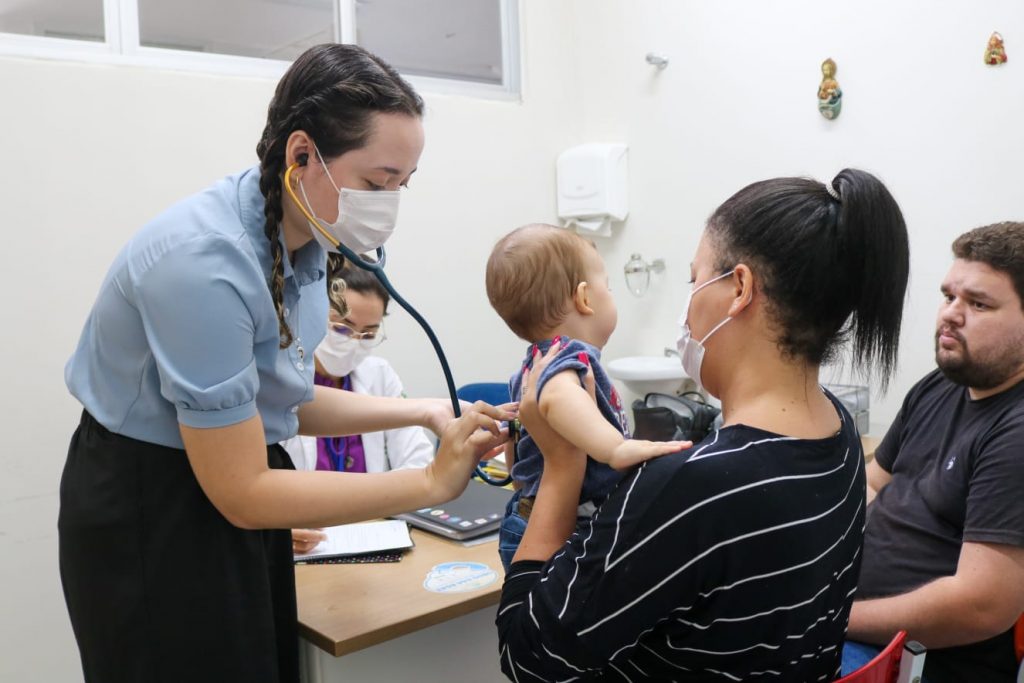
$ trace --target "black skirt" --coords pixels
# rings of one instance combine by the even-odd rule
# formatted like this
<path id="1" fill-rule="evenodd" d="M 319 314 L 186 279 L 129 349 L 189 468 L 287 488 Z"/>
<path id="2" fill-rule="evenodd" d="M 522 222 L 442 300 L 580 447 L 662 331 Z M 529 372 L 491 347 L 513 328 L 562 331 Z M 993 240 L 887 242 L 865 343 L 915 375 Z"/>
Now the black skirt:
<path id="1" fill-rule="evenodd" d="M 299 680 L 297 620 L 293 561 L 289 530 L 244 530 L 231 525 L 203 494 L 183 451 L 113 434 L 85 413 L 72 439 L 60 486 L 59 555 L 62 584 L 87 682 L 293 683 Z M 279 469 L 295 469 L 282 447 L 268 446 L 269 467 Z"/>

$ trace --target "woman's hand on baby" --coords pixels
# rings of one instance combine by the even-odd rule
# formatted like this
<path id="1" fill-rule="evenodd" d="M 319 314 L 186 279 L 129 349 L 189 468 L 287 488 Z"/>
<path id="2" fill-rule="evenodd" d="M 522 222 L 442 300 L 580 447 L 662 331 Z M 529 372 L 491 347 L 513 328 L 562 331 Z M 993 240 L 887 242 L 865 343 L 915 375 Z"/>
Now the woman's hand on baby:
<path id="1" fill-rule="evenodd" d="M 326 534 L 320 529 L 292 529 L 292 544 L 294 553 L 302 554 L 310 552 L 321 542 L 327 539 Z"/>
<path id="2" fill-rule="evenodd" d="M 525 368 L 521 381 L 521 386 L 519 408 L 519 418 L 521 423 L 528 431 L 532 431 L 530 424 L 544 419 L 537 398 L 537 391 L 536 382 L 543 375 L 544 371 L 557 355 L 561 347 L 561 341 L 556 339 L 551 345 L 546 353 L 542 355 L 539 350 L 535 348 L 531 367 Z M 582 384 L 592 398 L 596 400 L 596 389 L 592 370 L 589 365 Z"/>
<path id="3" fill-rule="evenodd" d="M 524 371 L 521 386 L 521 399 L 519 405 L 519 421 L 529 433 L 541 451 L 545 460 L 545 472 L 558 468 L 567 467 L 571 470 L 585 465 L 585 454 L 553 429 L 541 412 L 539 404 L 536 399 L 536 383 L 534 378 L 539 378 L 550 363 L 556 357 L 561 345 L 560 341 L 555 341 L 546 354 L 541 355 L 539 351 L 535 351 L 532 366 Z M 592 399 L 596 400 L 596 389 L 592 371 L 589 367 L 583 379 L 583 385 Z"/>
<path id="4" fill-rule="evenodd" d="M 678 441 L 660 442 L 632 439 L 626 439 L 613 450 L 607 464 L 615 470 L 624 470 L 650 459 L 687 449 L 692 446 L 692 441 Z"/>

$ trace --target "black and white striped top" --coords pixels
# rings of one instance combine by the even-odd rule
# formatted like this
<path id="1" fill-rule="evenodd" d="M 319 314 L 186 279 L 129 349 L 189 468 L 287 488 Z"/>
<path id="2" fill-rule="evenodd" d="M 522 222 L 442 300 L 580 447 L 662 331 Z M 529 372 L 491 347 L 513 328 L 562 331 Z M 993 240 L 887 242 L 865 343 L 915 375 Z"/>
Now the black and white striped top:
<path id="1" fill-rule="evenodd" d="M 823 440 L 799 440 L 744 426 L 727 427 L 686 452 L 655 459 L 626 476 L 590 522 L 585 522 L 549 562 L 516 562 L 506 577 L 497 618 L 502 670 L 514 682 L 598 680 L 619 681 L 831 681 L 838 675 L 842 644 L 859 572 L 864 520 L 865 477 L 861 444 L 850 415 L 831 397 L 843 421 L 840 433 Z"/>

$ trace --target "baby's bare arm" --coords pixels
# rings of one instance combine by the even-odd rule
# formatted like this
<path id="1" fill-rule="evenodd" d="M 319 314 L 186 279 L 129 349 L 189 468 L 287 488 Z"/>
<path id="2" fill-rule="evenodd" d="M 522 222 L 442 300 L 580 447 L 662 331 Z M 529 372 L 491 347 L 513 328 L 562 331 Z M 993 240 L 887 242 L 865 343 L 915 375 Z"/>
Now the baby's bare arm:
<path id="1" fill-rule="evenodd" d="M 544 386 L 539 405 L 541 413 L 553 429 L 578 448 L 600 462 L 609 462 L 614 449 L 625 440 L 622 433 L 606 420 L 593 400 L 582 386 L 575 371 L 567 369 L 551 377 Z"/>
<path id="2" fill-rule="evenodd" d="M 592 398 L 580 383 L 575 370 L 565 370 L 550 378 L 545 385 L 539 404 L 541 413 L 553 429 L 564 438 L 596 460 L 617 469 L 624 469 L 651 458 L 680 450 L 689 446 L 690 442 L 656 442 L 625 439 L 620 431 L 607 421 Z"/>

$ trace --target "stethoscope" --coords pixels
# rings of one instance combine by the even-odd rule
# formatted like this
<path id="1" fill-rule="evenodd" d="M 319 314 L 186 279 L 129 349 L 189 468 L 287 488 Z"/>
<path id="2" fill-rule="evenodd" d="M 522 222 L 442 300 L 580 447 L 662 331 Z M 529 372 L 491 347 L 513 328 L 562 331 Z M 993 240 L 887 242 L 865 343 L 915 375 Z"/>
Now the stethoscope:
<path id="1" fill-rule="evenodd" d="M 375 250 L 376 260 L 371 261 L 357 254 L 341 243 L 320 225 L 298 198 L 290 182 L 291 172 L 300 165 L 297 161 L 287 168 L 284 175 L 284 185 L 286 190 L 312 226 L 352 264 L 373 274 L 389 294 L 420 326 L 427 336 L 441 365 L 452 405 L 454 417 L 461 417 L 461 409 L 452 373 L 445 354 L 435 333 L 422 315 L 398 293 L 388 279 L 384 271 L 387 256 L 382 245 Z M 501 479 L 492 479 L 478 464 L 475 468 L 475 475 L 492 486 L 505 486 L 511 482 L 511 475 Z"/>
<path id="2" fill-rule="evenodd" d="M 336 471 L 342 472 L 348 469 L 346 460 L 347 454 L 347 445 L 346 441 L 347 437 L 327 437 L 323 440 Z M 336 440 L 341 442 L 340 449 L 333 444 Z"/>

